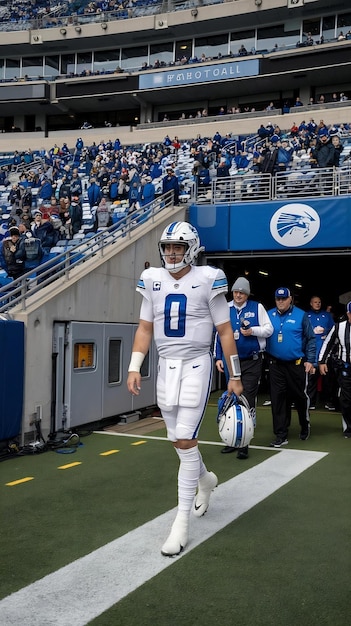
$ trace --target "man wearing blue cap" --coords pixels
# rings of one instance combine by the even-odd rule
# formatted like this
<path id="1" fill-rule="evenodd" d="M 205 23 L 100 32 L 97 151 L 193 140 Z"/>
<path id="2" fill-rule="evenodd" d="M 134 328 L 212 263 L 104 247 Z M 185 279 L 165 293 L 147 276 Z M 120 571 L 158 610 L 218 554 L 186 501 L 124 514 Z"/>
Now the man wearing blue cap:
<path id="1" fill-rule="evenodd" d="M 313 330 L 306 312 L 293 305 L 290 290 L 286 287 L 280 287 L 275 292 L 275 298 L 276 306 L 267 312 L 273 326 L 273 333 L 266 341 L 266 348 L 268 359 L 271 403 L 273 420 L 273 428 L 276 439 L 271 442 L 271 446 L 277 448 L 288 443 L 288 431 L 291 420 L 291 405 L 294 401 L 298 414 L 300 426 L 300 440 L 307 440 L 310 433 L 309 406 L 309 398 L 307 392 L 308 374 L 315 372 L 316 358 L 316 340 Z"/>
<path id="2" fill-rule="evenodd" d="M 339 398 L 342 417 L 342 424 L 343 434 L 345 438 L 351 438 L 351 348 L 350 344 L 351 338 L 351 300 L 346 306 L 347 319 L 335 324 L 325 339 L 319 354 L 319 368 L 321 375 L 326 375 L 328 371 L 328 359 L 334 352 L 338 382 L 340 389 L 340 394 Z"/>

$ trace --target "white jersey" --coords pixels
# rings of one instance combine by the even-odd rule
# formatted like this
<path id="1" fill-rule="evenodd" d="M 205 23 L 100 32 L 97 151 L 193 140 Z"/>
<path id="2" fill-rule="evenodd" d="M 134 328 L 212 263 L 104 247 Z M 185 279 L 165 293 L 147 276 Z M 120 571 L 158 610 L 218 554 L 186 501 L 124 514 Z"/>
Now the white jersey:
<path id="1" fill-rule="evenodd" d="M 153 322 L 154 338 L 160 357 L 187 360 L 208 353 L 211 349 L 214 322 L 210 309 L 210 302 L 219 294 L 225 294 L 228 290 L 227 280 L 223 271 L 209 266 L 191 266 L 191 271 L 184 275 L 181 279 L 177 280 L 164 268 L 149 268 L 143 272 L 136 288 L 152 305 L 152 318 L 144 320 Z"/>

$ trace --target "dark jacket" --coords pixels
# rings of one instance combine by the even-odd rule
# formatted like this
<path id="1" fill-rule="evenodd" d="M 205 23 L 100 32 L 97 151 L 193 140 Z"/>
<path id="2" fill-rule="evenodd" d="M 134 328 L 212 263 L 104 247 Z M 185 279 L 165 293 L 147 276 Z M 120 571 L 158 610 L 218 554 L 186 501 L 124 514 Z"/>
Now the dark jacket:
<path id="1" fill-rule="evenodd" d="M 335 149 L 330 139 L 325 143 L 320 142 L 319 140 L 315 149 L 314 155 L 318 165 L 321 168 L 334 166 L 335 162 Z"/>
<path id="2" fill-rule="evenodd" d="M 44 251 L 42 247 L 41 240 L 37 238 L 33 237 L 31 231 L 26 234 L 22 235 L 19 241 L 18 252 L 17 258 L 23 260 L 26 272 L 33 268 L 38 266 L 41 262 L 44 255 Z"/>
<path id="3" fill-rule="evenodd" d="M 179 204 L 179 186 L 178 179 L 175 175 L 171 174 L 172 175 L 166 175 L 163 179 L 162 183 L 163 187 L 163 194 L 171 190 L 175 191 L 174 192 L 174 204 Z"/>
<path id="4" fill-rule="evenodd" d="M 56 244 L 58 236 L 54 228 L 52 223 L 48 221 L 44 221 L 39 225 L 34 224 L 32 228 L 33 236 L 36 238 L 40 239 L 42 247 L 45 251 L 49 251 L 51 247 L 52 247 Z"/>
<path id="5" fill-rule="evenodd" d="M 0 264 L 5 270 L 9 276 L 15 279 L 22 275 L 26 272 L 24 261 L 21 257 L 22 256 L 19 250 L 20 244 L 20 237 L 14 245 L 12 240 L 9 238 L 3 240 L 1 244 L 0 257 Z M 16 249 L 13 253 L 10 248 L 14 246 Z"/>
<path id="6" fill-rule="evenodd" d="M 72 229 L 72 233 L 73 235 L 79 232 L 80 229 L 82 224 L 82 208 L 80 204 L 75 202 L 70 203 L 69 212 L 71 219 Z"/>

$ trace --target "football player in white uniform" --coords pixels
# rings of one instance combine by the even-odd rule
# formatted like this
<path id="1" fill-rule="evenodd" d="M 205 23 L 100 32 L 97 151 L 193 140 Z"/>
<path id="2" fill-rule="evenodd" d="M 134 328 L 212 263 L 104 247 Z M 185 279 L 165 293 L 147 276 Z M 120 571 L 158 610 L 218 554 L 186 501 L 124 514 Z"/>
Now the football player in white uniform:
<path id="1" fill-rule="evenodd" d="M 211 347 L 214 325 L 217 329 L 229 371 L 228 392 L 240 395 L 243 391 L 240 375 L 240 365 L 229 316 L 229 311 L 225 295 L 228 290 L 227 280 L 222 270 L 206 266 L 195 266 L 196 259 L 203 250 L 196 229 L 187 222 L 174 222 L 164 230 L 159 245 L 162 267 L 144 269 L 136 289 L 143 295 L 138 328 L 134 339 L 127 383 L 129 391 L 137 396 L 141 389 L 141 377 L 140 370 L 153 336 L 156 344 L 159 356 L 157 387 L 157 401 L 166 425 L 168 438 L 173 444 L 180 460 L 178 476 L 178 511 L 170 533 L 161 550 L 164 556 L 178 555 L 187 545 L 190 510 L 199 517 L 205 513 L 209 505 L 210 495 L 218 483 L 217 475 L 207 470 L 198 447 L 198 433 L 205 411 L 211 387 L 212 363 Z"/>

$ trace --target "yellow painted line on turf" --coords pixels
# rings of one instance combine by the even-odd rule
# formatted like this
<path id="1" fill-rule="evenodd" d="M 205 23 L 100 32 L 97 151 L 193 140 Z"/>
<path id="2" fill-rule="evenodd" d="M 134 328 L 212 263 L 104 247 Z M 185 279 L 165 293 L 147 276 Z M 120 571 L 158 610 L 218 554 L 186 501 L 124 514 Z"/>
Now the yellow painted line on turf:
<path id="1" fill-rule="evenodd" d="M 63 470 L 71 468 L 77 466 L 81 464 L 81 462 L 75 462 L 73 463 L 68 464 L 61 466 L 59 466 L 58 469 L 62 469 Z"/>
<path id="2" fill-rule="evenodd" d="M 119 450 L 111 450 L 104 452 L 100 453 L 100 456 L 108 456 L 119 452 Z"/>
<path id="3" fill-rule="evenodd" d="M 146 440 L 142 440 L 137 442 L 131 444 L 131 445 L 136 446 L 141 445 L 146 443 Z"/>
<path id="4" fill-rule="evenodd" d="M 17 481 L 13 481 L 5 484 L 7 485 L 5 486 L 16 486 L 16 485 L 24 483 L 29 481 L 34 480 L 34 477 L 24 477 L 24 478 L 16 480 Z"/>

